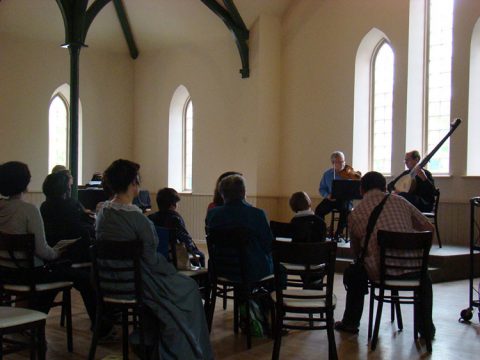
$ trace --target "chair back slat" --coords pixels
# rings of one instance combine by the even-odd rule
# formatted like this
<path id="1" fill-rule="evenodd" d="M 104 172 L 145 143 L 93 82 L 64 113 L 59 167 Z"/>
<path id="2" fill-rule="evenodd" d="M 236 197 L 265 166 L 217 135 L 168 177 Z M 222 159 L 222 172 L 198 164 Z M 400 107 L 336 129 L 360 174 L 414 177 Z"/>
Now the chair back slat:
<path id="1" fill-rule="evenodd" d="M 433 233 L 429 231 L 412 233 L 392 232 L 383 230 L 379 230 L 377 234 L 378 243 L 380 247 L 380 266 L 381 284 L 387 279 L 392 276 L 397 276 L 401 274 L 409 273 L 418 275 L 418 279 L 425 277 L 428 269 L 428 258 L 432 240 Z"/>
<path id="2" fill-rule="evenodd" d="M 213 280 L 221 277 L 246 284 L 248 283 L 247 254 L 247 249 L 250 239 L 250 230 L 243 227 L 231 227 L 233 228 L 208 229 L 207 236 L 207 243 L 210 261 L 209 266 L 209 271 Z"/>
<path id="3" fill-rule="evenodd" d="M 293 226 L 289 223 L 280 222 L 271 220 L 273 221 L 270 221 L 270 228 L 275 239 L 276 238 L 292 238 L 293 236 Z"/>
<path id="4" fill-rule="evenodd" d="M 143 243 L 137 240 L 129 241 L 122 241 L 102 240 L 95 243 L 90 248 L 95 287 L 100 300 L 103 301 L 104 297 L 124 299 L 135 299 L 141 302 L 142 286 L 140 263 L 141 256 L 143 251 Z"/>
<path id="5" fill-rule="evenodd" d="M 334 242 L 318 242 L 310 243 L 273 241 L 272 252 L 275 269 L 276 295 L 279 302 L 283 301 L 284 294 L 282 280 L 282 274 L 287 273 L 287 284 L 291 284 L 291 276 L 300 276 L 304 279 L 308 279 L 319 275 L 326 276 L 326 284 L 325 282 L 326 293 L 313 296 L 307 293 L 294 296 L 308 299 L 314 298 L 321 299 L 325 298 L 326 302 L 331 305 L 332 299 L 335 263 L 337 244 Z M 290 265 L 296 265 L 291 268 Z"/>

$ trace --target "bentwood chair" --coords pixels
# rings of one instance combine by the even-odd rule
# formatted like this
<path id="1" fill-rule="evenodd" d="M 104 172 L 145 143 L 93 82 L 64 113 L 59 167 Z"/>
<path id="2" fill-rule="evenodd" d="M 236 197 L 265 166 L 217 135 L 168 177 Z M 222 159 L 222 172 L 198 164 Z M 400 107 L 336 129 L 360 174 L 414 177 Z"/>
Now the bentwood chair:
<path id="1" fill-rule="evenodd" d="M 279 358 L 283 329 L 318 330 L 326 329 L 328 338 L 329 359 L 337 359 L 337 355 L 334 332 L 334 310 L 336 306 L 336 297 L 333 293 L 334 273 L 337 243 L 333 242 L 319 242 L 307 243 L 274 241 L 272 249 L 275 269 L 275 291 L 271 295 L 276 305 L 275 341 L 272 356 L 272 360 Z M 312 289 L 284 288 L 283 278 L 286 271 L 288 284 L 290 277 L 302 277 L 306 278 L 318 276 L 326 276 L 326 281 L 322 290 Z"/>
<path id="2" fill-rule="evenodd" d="M 31 338 L 30 347 L 30 359 L 36 359 L 35 355 L 37 355 L 39 360 L 44 360 L 46 351 L 45 336 L 45 326 L 47 314 L 38 311 L 22 308 L 0 306 L 0 360 L 2 360 L 4 355 L 14 352 L 17 349 L 9 349 L 6 351 L 3 350 L 3 336 L 8 334 L 22 332 L 26 330 L 30 331 Z M 23 346 L 18 349 L 23 349 Z M 38 353 L 35 354 L 35 349 Z"/>
<path id="3" fill-rule="evenodd" d="M 383 306 L 383 303 L 393 303 L 397 312 L 400 330 L 403 326 L 401 321 L 400 304 L 412 304 L 417 308 L 424 300 L 423 294 L 427 282 L 428 258 L 432 240 L 433 232 L 404 233 L 379 230 L 377 234 L 377 240 L 380 247 L 380 281 L 371 283 L 369 320 L 368 335 L 370 339 L 372 325 L 374 300 L 378 301 L 377 310 L 373 334 L 371 338 L 371 349 L 376 350 Z M 427 351 L 432 352 L 431 334 L 432 324 L 423 324 Z M 419 324 L 420 319 L 414 316 L 414 339 L 416 340 L 420 331 Z M 399 273 L 407 273 L 407 275 L 395 275 Z M 412 294 L 403 294 L 408 291 Z M 389 296 L 384 292 L 389 291 Z"/>
<path id="4" fill-rule="evenodd" d="M 239 324 L 239 306 L 244 304 L 246 311 L 245 310 L 246 318 L 245 328 L 247 340 L 247 348 L 251 349 L 250 301 L 261 298 L 266 299 L 271 304 L 271 315 L 274 316 L 273 305 L 270 300 L 268 288 L 273 288 L 273 274 L 265 277 L 256 281 L 249 280 L 249 270 L 247 252 L 248 246 L 251 238 L 249 229 L 242 227 L 234 227 L 232 228 L 208 229 L 207 238 L 207 243 L 209 255 L 209 265 L 208 269 L 211 285 L 211 289 L 217 289 L 217 286 L 225 286 L 233 288 L 234 306 L 234 332 L 238 334 Z M 210 309 L 208 318 L 208 324 L 210 329 L 212 323 L 217 295 L 218 291 L 211 291 Z"/>
<path id="5" fill-rule="evenodd" d="M 62 306 L 66 319 L 67 341 L 67 348 L 69 352 L 73 352 L 72 318 L 71 309 L 71 289 L 74 283 L 67 281 L 62 281 L 42 283 L 41 279 L 37 279 L 34 262 L 34 253 L 35 246 L 33 234 L 7 234 L 0 231 L 0 273 L 10 274 L 6 279 L 0 275 L 0 293 L 3 295 L 1 305 L 11 305 L 17 303 L 26 301 L 29 308 L 35 308 L 36 300 L 44 294 L 62 292 L 62 301 L 54 302 L 52 306 Z M 14 279 L 21 279 L 21 281 L 10 281 L 9 278 Z"/>
<path id="6" fill-rule="evenodd" d="M 437 187 L 435 190 L 434 206 L 431 212 L 423 212 L 422 214 L 428 218 L 435 227 L 435 234 L 437 238 L 438 242 L 439 248 L 442 248 L 442 246 L 438 225 L 438 213 L 440 198 L 440 191 Z"/>
<path id="7" fill-rule="evenodd" d="M 101 319 L 108 308 L 122 311 L 122 342 L 123 360 L 128 359 L 128 348 L 129 324 L 133 324 L 139 331 L 141 355 L 143 359 L 147 359 L 144 337 L 144 325 L 145 309 L 142 298 L 142 278 L 140 266 L 140 261 L 143 249 L 142 241 L 118 241 L 105 240 L 97 242 L 90 247 L 94 281 L 97 297 L 97 307 L 95 324 L 88 359 L 94 360 L 99 334 Z M 129 322 L 129 316 L 133 318 Z"/>

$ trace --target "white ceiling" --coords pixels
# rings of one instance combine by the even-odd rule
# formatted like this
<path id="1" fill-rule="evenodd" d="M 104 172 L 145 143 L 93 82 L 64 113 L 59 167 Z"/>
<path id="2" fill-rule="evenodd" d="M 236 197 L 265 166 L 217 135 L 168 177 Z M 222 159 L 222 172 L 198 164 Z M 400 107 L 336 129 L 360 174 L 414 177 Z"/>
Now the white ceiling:
<path id="1" fill-rule="evenodd" d="M 231 34 L 221 19 L 217 16 L 199 0 L 123 0 L 135 41 L 140 52 L 179 44 L 198 43 L 213 41 L 230 38 Z M 0 0 L 0 33 L 7 33 L 17 36 L 37 39 L 62 44 L 65 39 L 63 20 L 58 6 L 55 0 Z M 113 3 L 109 3 L 99 13 L 91 26 L 86 38 L 86 44 L 91 48 L 98 48 L 118 52 L 127 53 L 128 49 L 114 7 Z M 263 13 L 281 15 L 293 0 L 233 0 L 247 27 L 250 28 L 259 15 Z"/>

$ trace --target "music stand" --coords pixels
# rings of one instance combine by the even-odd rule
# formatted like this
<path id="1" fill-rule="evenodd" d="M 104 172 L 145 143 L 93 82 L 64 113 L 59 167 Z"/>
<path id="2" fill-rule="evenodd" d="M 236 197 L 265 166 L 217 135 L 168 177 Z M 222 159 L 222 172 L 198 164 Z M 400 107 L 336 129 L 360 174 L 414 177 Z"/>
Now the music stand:
<path id="1" fill-rule="evenodd" d="M 350 201 L 356 199 L 363 199 L 360 191 L 360 186 L 361 180 L 339 179 L 334 179 L 332 183 L 332 198 L 336 200 L 346 201 Z"/>

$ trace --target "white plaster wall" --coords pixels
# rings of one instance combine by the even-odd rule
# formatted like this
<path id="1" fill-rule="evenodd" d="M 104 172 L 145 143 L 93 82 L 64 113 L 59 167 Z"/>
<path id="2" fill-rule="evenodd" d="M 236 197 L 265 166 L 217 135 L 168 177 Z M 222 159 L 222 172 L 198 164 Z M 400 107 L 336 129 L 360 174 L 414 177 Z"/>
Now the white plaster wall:
<path id="1" fill-rule="evenodd" d="M 282 101 L 281 195 L 287 195 L 300 189 L 318 197 L 318 183 L 323 172 L 329 165 L 329 153 L 338 149 L 345 151 L 347 163 L 351 163 L 352 156 L 353 100 L 355 53 L 362 38 L 371 28 L 376 27 L 388 36 L 395 54 L 394 125 L 392 168 L 394 175 L 404 169 L 403 160 L 405 144 L 405 129 L 408 49 L 409 1 L 405 0 L 327 0 L 321 1 L 302 0 L 295 1 L 283 18 L 283 87 Z M 472 0 L 456 1 L 452 87 L 452 118 L 461 117 L 467 122 L 469 46 L 473 27 L 480 14 L 480 1 Z M 454 135 L 451 141 L 451 151 L 452 177 L 436 180 L 441 190 L 443 200 L 465 202 L 472 196 L 479 194 L 480 182 L 478 178 L 465 178 L 467 127 L 465 123 Z"/>
<path id="2" fill-rule="evenodd" d="M 32 175 L 30 190 L 35 191 L 41 190 L 41 185 L 48 171 L 48 107 L 50 98 L 54 90 L 62 84 L 70 81 L 69 51 L 59 46 L 63 35 L 59 33 L 59 43 L 43 42 L 14 38 L 7 34 L 0 34 L 0 162 L 15 160 L 23 161 L 29 165 Z M 80 95 L 83 117 L 83 183 L 89 179 L 94 171 L 101 171 L 116 157 L 132 157 L 133 103 L 133 67 L 128 56 L 101 52 L 91 48 L 86 48 L 81 51 L 80 60 Z"/>

